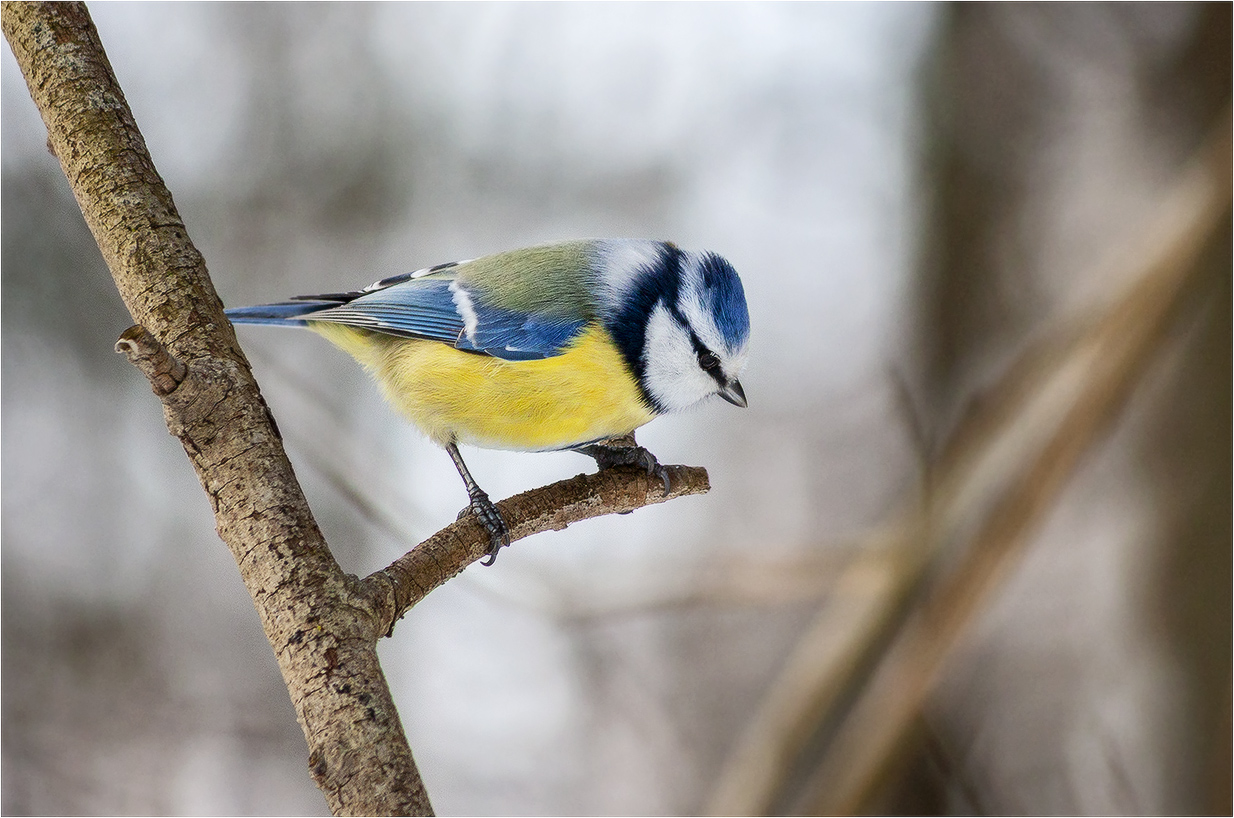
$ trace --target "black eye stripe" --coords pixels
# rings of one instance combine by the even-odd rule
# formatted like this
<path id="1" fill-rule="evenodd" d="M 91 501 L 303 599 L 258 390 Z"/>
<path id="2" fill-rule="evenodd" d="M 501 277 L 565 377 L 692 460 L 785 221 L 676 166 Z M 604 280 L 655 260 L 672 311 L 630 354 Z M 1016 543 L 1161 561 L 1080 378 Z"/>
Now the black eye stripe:
<path id="1" fill-rule="evenodd" d="M 690 333 L 691 341 L 697 356 L 699 366 L 723 386 L 725 380 L 720 368 L 720 362 L 718 356 L 706 347 L 691 328 Z"/>

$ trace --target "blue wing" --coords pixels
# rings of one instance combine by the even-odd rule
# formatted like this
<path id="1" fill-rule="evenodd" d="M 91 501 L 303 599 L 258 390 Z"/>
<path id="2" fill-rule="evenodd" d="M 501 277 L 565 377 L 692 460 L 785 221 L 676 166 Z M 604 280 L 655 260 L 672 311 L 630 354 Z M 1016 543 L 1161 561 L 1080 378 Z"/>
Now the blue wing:
<path id="1" fill-rule="evenodd" d="M 382 280 L 361 291 L 300 297 L 292 302 L 227 310 L 227 315 L 236 323 L 304 325 L 309 321 L 332 322 L 394 336 L 442 341 L 464 351 L 485 354 L 506 360 L 532 360 L 556 356 L 584 329 L 585 319 L 571 320 L 539 313 L 523 313 L 491 306 L 476 289 L 467 287 L 451 274 L 454 263 Z"/>

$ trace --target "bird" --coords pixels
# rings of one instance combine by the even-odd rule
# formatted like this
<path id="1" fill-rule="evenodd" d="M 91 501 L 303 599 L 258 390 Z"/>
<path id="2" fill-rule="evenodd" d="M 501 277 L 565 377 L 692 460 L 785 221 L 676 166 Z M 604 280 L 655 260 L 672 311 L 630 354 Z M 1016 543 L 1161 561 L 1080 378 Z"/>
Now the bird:
<path id="1" fill-rule="evenodd" d="M 529 452 L 574 450 L 594 458 L 600 469 L 633 464 L 661 478 L 669 492 L 668 473 L 651 453 L 635 442 L 634 431 L 661 414 L 683 410 L 715 395 L 743 409 L 749 404 L 739 379 L 749 356 L 750 320 L 742 282 L 732 264 L 715 252 L 683 250 L 671 242 L 645 239 L 584 239 L 546 244 L 437 265 L 385 278 L 360 290 L 293 297 L 290 301 L 225 310 L 232 323 L 306 327 L 349 354 L 374 376 L 388 402 L 449 454 L 468 492 L 469 507 L 489 534 L 490 544 L 483 564 L 492 565 L 500 548 L 509 544 L 509 526 L 465 465 L 458 445 Z"/>

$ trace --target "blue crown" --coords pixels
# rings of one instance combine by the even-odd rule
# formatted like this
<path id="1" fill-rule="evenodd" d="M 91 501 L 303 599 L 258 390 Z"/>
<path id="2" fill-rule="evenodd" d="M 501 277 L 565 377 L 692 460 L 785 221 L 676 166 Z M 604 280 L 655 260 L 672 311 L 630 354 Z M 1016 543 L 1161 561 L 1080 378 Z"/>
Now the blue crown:
<path id="1" fill-rule="evenodd" d="M 710 301 L 708 305 L 716 320 L 717 327 L 731 347 L 738 348 L 749 338 L 750 326 L 748 310 L 741 281 L 732 265 L 721 256 L 709 252 L 704 254 L 700 264 L 705 292 L 704 297 Z"/>

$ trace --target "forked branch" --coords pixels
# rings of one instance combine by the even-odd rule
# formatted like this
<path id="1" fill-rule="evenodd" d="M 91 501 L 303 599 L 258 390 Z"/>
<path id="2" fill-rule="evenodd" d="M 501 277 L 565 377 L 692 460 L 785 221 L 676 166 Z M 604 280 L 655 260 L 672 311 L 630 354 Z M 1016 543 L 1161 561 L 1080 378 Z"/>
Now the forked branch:
<path id="1" fill-rule="evenodd" d="M 341 570 L 323 539 L 283 449 L 282 441 L 207 273 L 148 151 L 83 3 L 2 3 L 2 27 L 48 130 L 48 145 L 56 155 L 126 305 L 138 326 L 125 332 L 116 346 L 143 372 L 162 401 L 169 430 L 180 439 L 212 505 L 219 534 L 233 554 L 273 650 L 308 743 L 310 771 L 335 814 L 431 814 L 431 808 L 376 655 L 376 642 L 413 603 L 482 554 L 488 538 L 470 519 L 452 525 L 384 571 L 362 583 Z M 666 499 L 659 484 L 632 470 L 617 469 L 530 492 L 499 504 L 517 537 Z M 707 490 L 705 471 L 674 467 L 674 497 Z"/>

